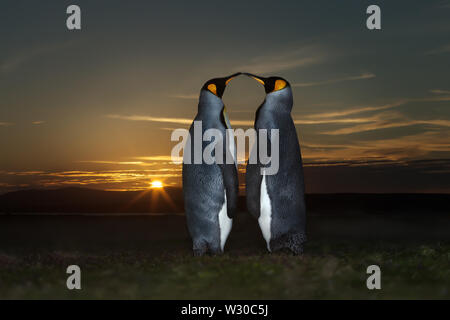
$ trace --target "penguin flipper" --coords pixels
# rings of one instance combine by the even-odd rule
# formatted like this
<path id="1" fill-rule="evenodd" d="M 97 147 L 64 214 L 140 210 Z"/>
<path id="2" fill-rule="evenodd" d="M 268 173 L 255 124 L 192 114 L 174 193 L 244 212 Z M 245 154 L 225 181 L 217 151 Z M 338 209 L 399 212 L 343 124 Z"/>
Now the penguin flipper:
<path id="1" fill-rule="evenodd" d="M 260 188 L 262 180 L 262 176 L 260 173 L 261 166 L 257 164 L 252 164 L 248 163 L 246 169 L 246 198 L 247 208 L 250 213 L 257 219 L 259 218 L 260 214 Z"/>
<path id="2" fill-rule="evenodd" d="M 226 193 L 227 207 L 227 214 L 228 218 L 232 219 L 234 218 L 237 207 L 239 188 L 238 176 L 237 163 L 237 158 L 236 147 L 234 143 L 234 136 L 227 131 L 225 131 L 225 143 L 223 144 L 224 148 L 225 163 L 220 165 L 222 172 L 223 180 Z M 222 115 L 222 122 L 227 129 L 231 129 L 231 126 L 225 111 L 225 106 Z M 230 159 L 234 159 L 232 164 L 228 162 Z"/>
<path id="3" fill-rule="evenodd" d="M 230 219 L 234 218 L 237 209 L 238 195 L 238 189 L 239 187 L 238 182 L 237 169 L 234 164 L 223 164 L 221 166 L 226 194 L 227 204 L 227 215 Z"/>
<path id="4" fill-rule="evenodd" d="M 252 215 L 257 219 L 259 219 L 261 212 L 261 185 L 263 177 L 262 172 L 264 165 L 260 162 L 259 153 L 259 137 L 257 137 L 251 153 L 256 155 L 257 159 L 256 163 L 250 163 L 250 160 L 248 161 L 246 169 L 246 192 L 247 208 Z M 273 129 L 270 123 L 262 123 L 259 119 L 262 105 L 256 110 L 255 123 L 255 129 L 257 132 L 261 129 L 266 129 L 268 134 L 266 142 L 267 144 L 267 155 L 271 155 L 271 130 L 267 129 Z"/>

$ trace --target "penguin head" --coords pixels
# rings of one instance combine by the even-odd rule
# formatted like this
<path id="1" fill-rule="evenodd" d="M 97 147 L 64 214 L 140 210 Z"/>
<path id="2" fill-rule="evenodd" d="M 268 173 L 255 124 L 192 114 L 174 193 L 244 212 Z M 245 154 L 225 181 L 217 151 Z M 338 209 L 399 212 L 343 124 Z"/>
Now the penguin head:
<path id="1" fill-rule="evenodd" d="M 280 91 L 284 89 L 289 89 L 290 85 L 288 81 L 280 77 L 264 77 L 258 76 L 248 73 L 243 73 L 246 75 L 252 78 L 263 85 L 265 89 L 266 94 L 271 94 L 269 93 Z"/>
<path id="2" fill-rule="evenodd" d="M 226 87 L 232 79 L 240 75 L 241 73 L 239 72 L 232 75 L 226 77 L 220 78 L 215 78 L 207 81 L 202 88 L 202 90 L 204 90 L 208 91 L 212 93 L 219 98 L 222 98 L 224 92 Z"/>

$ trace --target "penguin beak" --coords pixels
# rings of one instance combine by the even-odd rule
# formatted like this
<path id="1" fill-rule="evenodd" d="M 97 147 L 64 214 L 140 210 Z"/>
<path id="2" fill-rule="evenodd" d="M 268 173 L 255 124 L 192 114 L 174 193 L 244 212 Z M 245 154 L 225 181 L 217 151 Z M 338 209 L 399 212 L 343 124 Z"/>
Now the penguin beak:
<path id="1" fill-rule="evenodd" d="M 216 78 L 212 79 L 207 82 L 202 89 L 208 90 L 209 91 L 221 99 L 226 87 L 232 79 L 240 75 L 242 73 L 240 72 L 239 72 L 226 77 Z"/>
<path id="2" fill-rule="evenodd" d="M 264 86 L 265 86 L 265 83 L 264 78 L 248 73 L 243 73 L 246 75 L 252 78 Z"/>
<path id="3" fill-rule="evenodd" d="M 238 72 L 234 74 L 227 77 L 225 77 L 225 85 L 228 85 L 231 80 L 236 77 L 242 74 L 241 72 Z"/>

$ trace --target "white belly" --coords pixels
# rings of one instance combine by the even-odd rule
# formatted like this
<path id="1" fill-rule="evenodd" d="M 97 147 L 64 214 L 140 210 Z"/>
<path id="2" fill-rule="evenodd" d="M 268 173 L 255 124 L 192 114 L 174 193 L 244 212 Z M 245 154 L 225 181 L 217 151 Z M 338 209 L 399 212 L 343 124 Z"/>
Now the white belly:
<path id="1" fill-rule="evenodd" d="M 229 218 L 227 214 L 227 202 L 226 191 L 224 191 L 224 203 L 219 213 L 219 217 L 220 237 L 220 244 L 222 252 L 223 252 L 225 244 L 232 227 L 232 219 Z"/>
<path id="2" fill-rule="evenodd" d="M 272 209 L 270 199 L 267 191 L 266 178 L 265 174 L 263 174 L 260 191 L 260 215 L 258 221 L 263 236 L 266 241 L 268 250 L 271 251 L 270 247 L 271 231 L 271 223 Z"/>

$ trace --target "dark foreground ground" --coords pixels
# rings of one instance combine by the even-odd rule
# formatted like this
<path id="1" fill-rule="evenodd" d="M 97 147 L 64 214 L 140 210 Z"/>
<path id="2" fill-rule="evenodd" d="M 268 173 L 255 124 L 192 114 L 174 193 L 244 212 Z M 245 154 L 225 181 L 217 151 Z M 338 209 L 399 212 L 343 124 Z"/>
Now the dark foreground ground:
<path id="1" fill-rule="evenodd" d="M 268 254 L 256 222 L 243 211 L 235 221 L 224 256 L 195 258 L 191 256 L 190 242 L 182 215 L 136 216 L 0 216 L 0 298 L 51 299 L 109 298 L 128 299 L 134 298 L 155 299 L 336 299 L 440 298 L 448 299 L 450 295 L 450 218 L 447 214 L 419 215 L 391 214 L 387 216 L 357 212 L 350 214 L 310 214 L 308 221 L 309 242 L 303 257 L 296 257 L 286 253 Z M 72 264 L 80 265 L 82 272 L 82 291 L 66 290 L 66 267 Z M 373 264 L 380 265 L 382 289 L 369 291 L 366 287 L 366 267 Z"/>

